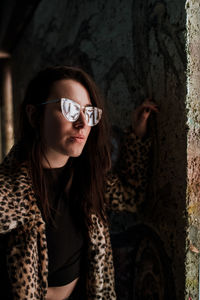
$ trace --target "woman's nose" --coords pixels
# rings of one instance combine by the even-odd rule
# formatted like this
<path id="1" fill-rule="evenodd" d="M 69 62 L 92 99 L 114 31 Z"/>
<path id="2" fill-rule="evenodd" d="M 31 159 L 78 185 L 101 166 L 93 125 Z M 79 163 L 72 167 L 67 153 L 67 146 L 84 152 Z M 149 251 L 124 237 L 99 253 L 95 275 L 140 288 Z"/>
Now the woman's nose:
<path id="1" fill-rule="evenodd" d="M 87 125 L 84 113 L 81 111 L 79 117 L 74 123 L 75 127 L 85 127 Z"/>

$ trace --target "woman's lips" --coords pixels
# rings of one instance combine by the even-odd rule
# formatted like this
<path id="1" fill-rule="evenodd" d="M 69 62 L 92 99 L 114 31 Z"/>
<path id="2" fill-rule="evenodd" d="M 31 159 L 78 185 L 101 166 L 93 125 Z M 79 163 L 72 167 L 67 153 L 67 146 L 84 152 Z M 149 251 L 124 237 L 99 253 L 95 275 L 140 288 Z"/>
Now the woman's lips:
<path id="1" fill-rule="evenodd" d="M 70 140 L 74 142 L 83 143 L 85 141 L 85 137 L 81 135 L 75 135 L 77 136 L 72 136 L 71 135 Z"/>

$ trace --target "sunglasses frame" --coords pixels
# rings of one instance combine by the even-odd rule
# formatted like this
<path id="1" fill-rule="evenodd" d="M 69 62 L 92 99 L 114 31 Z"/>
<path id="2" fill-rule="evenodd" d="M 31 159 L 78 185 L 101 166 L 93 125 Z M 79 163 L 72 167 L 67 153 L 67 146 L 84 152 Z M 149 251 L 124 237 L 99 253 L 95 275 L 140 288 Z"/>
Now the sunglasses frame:
<path id="1" fill-rule="evenodd" d="M 59 103 L 57 102 L 61 101 L 61 108 L 63 116 L 70 122 L 76 122 L 80 115 L 81 110 L 82 111 L 83 111 L 86 121 L 88 125 L 89 126 L 91 127 L 97 125 L 101 119 L 102 113 L 102 109 L 96 107 L 91 105 L 87 106 L 82 106 L 78 103 L 75 101 L 68 98 L 58 98 L 60 99 L 55 99 L 44 102 L 43 102 L 37 105 L 42 105 L 52 103 Z M 63 112 L 63 110 L 62 106 L 63 102 L 67 101 L 67 100 L 71 102 L 76 104 L 79 108 L 79 112 L 77 118 L 74 120 L 73 121 L 69 120 Z M 89 125 L 86 118 L 85 111 L 86 108 L 91 108 L 89 107 L 95 108 L 97 109 L 99 114 L 100 114 L 100 117 L 97 123 L 93 125 Z"/>

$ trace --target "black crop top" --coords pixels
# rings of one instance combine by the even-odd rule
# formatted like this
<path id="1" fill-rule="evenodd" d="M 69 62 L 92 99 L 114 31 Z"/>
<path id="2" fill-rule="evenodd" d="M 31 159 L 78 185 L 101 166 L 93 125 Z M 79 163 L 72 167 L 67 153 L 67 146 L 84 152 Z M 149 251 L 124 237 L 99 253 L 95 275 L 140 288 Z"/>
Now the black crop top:
<path id="1" fill-rule="evenodd" d="M 44 169 L 45 179 L 48 190 L 48 198 L 53 209 L 53 216 L 54 222 L 49 221 L 46 225 L 46 231 L 48 254 L 49 261 L 48 284 L 49 287 L 61 286 L 69 283 L 80 276 L 81 259 L 83 247 L 83 235 L 80 229 L 75 226 L 71 213 L 70 214 L 69 202 L 63 190 L 64 190 L 65 180 L 66 176 L 64 168 L 59 168 L 57 169 Z"/>

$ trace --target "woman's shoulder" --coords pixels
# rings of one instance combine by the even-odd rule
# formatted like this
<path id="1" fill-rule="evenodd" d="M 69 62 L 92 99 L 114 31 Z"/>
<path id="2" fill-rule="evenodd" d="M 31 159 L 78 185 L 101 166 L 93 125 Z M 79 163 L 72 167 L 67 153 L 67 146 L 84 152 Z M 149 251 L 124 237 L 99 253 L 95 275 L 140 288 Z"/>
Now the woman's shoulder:
<path id="1" fill-rule="evenodd" d="M 28 164 L 25 162 L 19 162 L 16 158 L 16 153 L 15 149 L 11 149 L 10 153 L 6 157 L 0 166 L 0 233 L 5 233 L 19 226 L 19 225 L 31 223 L 31 219 L 35 219 L 35 215 L 39 212 L 35 195 L 33 191 L 32 182 L 28 170 Z"/>
<path id="2" fill-rule="evenodd" d="M 8 154 L 0 165 L 0 192 L 5 191 L 5 192 L 10 189 L 14 186 L 21 185 L 25 185 L 25 183 L 30 184 L 30 180 L 28 172 L 28 163 L 19 159 L 20 150 L 20 146 L 18 144 L 13 146 Z"/>
<path id="3" fill-rule="evenodd" d="M 0 207 L 4 203 L 3 199 L 6 199 L 7 202 L 13 203 L 17 201 L 17 203 L 21 203 L 32 191 L 32 185 L 30 176 L 28 170 L 28 166 L 27 162 L 23 162 L 18 160 L 19 145 L 14 145 L 13 147 L 0 165 Z"/>

